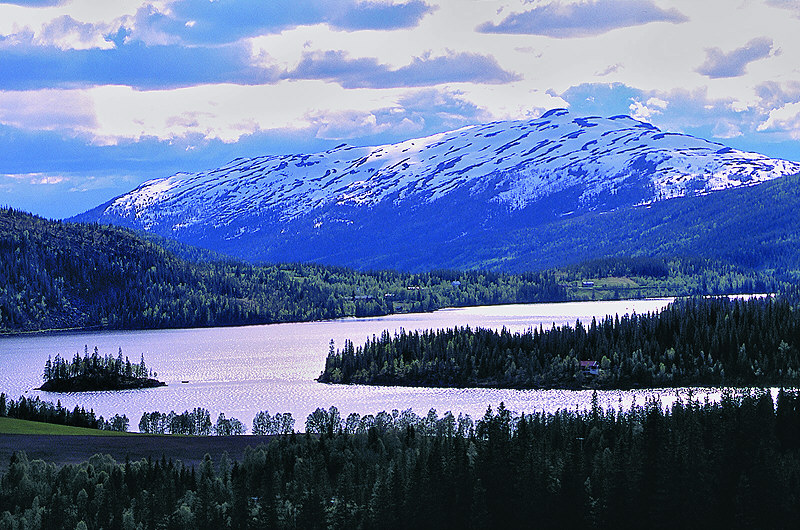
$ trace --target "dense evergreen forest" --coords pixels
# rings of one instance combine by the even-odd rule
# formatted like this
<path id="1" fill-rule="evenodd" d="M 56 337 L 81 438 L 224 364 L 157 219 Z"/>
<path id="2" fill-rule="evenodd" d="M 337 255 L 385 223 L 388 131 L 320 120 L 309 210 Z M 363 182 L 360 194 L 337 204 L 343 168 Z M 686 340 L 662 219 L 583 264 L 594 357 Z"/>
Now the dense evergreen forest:
<path id="1" fill-rule="evenodd" d="M 667 411 L 656 401 L 620 414 L 599 409 L 516 416 L 500 405 L 495 413 L 491 409 L 467 432 L 460 432 L 451 419 L 440 419 L 431 430 L 419 425 L 374 425 L 365 432 L 350 434 L 335 428 L 318 434 L 278 436 L 268 444 L 247 450 L 243 460 L 212 462 L 208 456 L 196 469 L 163 459 L 120 462 L 99 455 L 82 464 L 58 466 L 15 454 L 0 482 L 0 527 L 57 529 L 94 528 L 118 529 L 321 528 L 615 528 L 794 528 L 800 515 L 800 397 L 796 392 L 780 392 L 776 404 L 767 391 L 725 395 L 720 403 L 677 402 Z"/>
<path id="2" fill-rule="evenodd" d="M 391 272 L 359 273 L 347 269 L 309 265 L 285 265 L 253 266 L 231 261 L 202 261 L 199 253 L 192 260 L 183 258 L 130 231 L 113 227 L 51 221 L 11 210 L 1 210 L 0 215 L 0 330 L 6 331 L 80 327 L 123 328 L 153 328 L 248 324 L 326 319 L 344 316 L 386 314 L 395 311 L 425 311 L 448 305 L 564 299 L 564 291 L 549 274 L 508 275 L 475 273 L 405 274 Z"/>
<path id="3" fill-rule="evenodd" d="M 356 349 L 349 340 L 342 350 L 329 352 L 321 382 L 417 386 L 543 388 L 628 388 L 635 387 L 800 385 L 800 309 L 795 295 L 732 301 L 727 298 L 695 298 L 676 301 L 659 313 L 607 317 L 603 320 L 546 329 L 530 329 L 523 333 L 466 328 L 405 332 L 392 336 L 387 331 Z"/>
<path id="4" fill-rule="evenodd" d="M 83 358 L 76 352 L 71 362 L 61 358 L 59 353 L 53 360 L 49 357 L 45 365 L 43 376 L 44 384 L 38 389 L 53 392 L 72 392 L 106 390 L 117 390 L 158 387 L 166 384 L 155 379 L 156 374 L 147 368 L 143 354 L 139 363 L 131 363 L 127 357 L 123 358 L 121 347 L 116 358 L 108 354 L 101 357 L 96 345 L 92 354 L 88 353 L 88 344 L 84 349 Z"/>
<path id="5" fill-rule="evenodd" d="M 255 266 L 231 261 L 220 261 L 212 254 L 115 227 L 52 221 L 9 209 L 0 209 L 0 332 L 79 328 L 133 329 L 255 324 L 388 314 L 393 312 L 426 311 L 451 306 L 693 294 L 778 291 L 791 277 L 695 258 L 611 258 L 560 270 L 514 274 L 479 271 L 444 271 L 416 274 L 387 271 L 364 273 L 342 268 L 305 264 Z"/>

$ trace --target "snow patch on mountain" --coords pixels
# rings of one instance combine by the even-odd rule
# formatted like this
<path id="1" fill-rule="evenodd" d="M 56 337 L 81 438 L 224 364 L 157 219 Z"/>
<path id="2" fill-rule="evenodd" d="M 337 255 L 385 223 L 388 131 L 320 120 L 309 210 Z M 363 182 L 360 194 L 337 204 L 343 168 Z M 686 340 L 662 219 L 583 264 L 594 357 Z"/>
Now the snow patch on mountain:
<path id="1" fill-rule="evenodd" d="M 602 117 L 574 117 L 567 110 L 555 109 L 536 119 L 482 124 L 395 144 L 372 147 L 339 146 L 326 152 L 238 159 L 220 168 L 197 173 L 183 173 L 149 181 L 109 203 L 100 216 L 105 220 L 118 217 L 146 230 L 159 228 L 179 231 L 195 225 L 222 228 L 249 216 L 269 214 L 282 223 L 333 206 L 368 208 L 388 201 L 398 208 L 442 200 L 457 190 L 489 195 L 491 201 L 513 210 L 520 210 L 539 200 L 565 190 L 579 190 L 577 209 L 602 207 L 601 199 L 636 187 L 636 204 L 755 184 L 800 171 L 800 164 L 728 148 L 723 145 L 687 135 L 661 132 L 658 128 L 627 116 Z M 260 226 L 244 227 L 245 232 L 259 230 Z"/>

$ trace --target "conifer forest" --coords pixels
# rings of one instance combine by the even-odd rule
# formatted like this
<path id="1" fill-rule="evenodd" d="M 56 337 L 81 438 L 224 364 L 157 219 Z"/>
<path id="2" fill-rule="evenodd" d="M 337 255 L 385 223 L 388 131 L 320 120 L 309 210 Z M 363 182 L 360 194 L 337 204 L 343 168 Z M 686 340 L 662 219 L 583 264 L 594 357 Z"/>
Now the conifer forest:
<path id="1" fill-rule="evenodd" d="M 347 431 L 346 422 L 327 411 L 317 412 L 318 429 L 275 437 L 269 443 L 248 449 L 243 459 L 213 461 L 207 456 L 197 468 L 161 458 L 121 462 L 99 455 L 82 464 L 58 466 L 15 453 L 0 481 L 0 528 L 120 528 L 238 528 L 616 528 L 793 528 L 800 514 L 800 395 L 795 391 L 780 391 L 775 398 L 766 391 L 728 392 L 718 404 L 679 399 L 669 408 L 654 400 L 623 412 L 603 411 L 598 405 L 585 412 L 514 414 L 501 404 L 473 423 L 449 415 L 406 421 L 385 414 L 365 430 Z"/>

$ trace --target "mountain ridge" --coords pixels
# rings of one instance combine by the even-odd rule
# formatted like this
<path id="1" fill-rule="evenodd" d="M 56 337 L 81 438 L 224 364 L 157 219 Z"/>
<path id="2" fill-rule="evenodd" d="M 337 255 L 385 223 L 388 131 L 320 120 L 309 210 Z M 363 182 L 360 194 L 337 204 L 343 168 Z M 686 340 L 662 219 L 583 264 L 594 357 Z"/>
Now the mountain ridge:
<path id="1" fill-rule="evenodd" d="M 501 228 L 528 228 L 569 216 L 655 203 L 670 198 L 689 197 L 761 183 L 800 172 L 800 164 L 741 151 L 692 136 L 667 132 L 628 116 L 574 117 L 564 109 L 554 109 L 535 119 L 480 124 L 398 143 L 372 147 L 339 146 L 320 153 L 240 158 L 216 169 L 149 180 L 134 190 L 72 219 L 120 224 L 253 261 L 310 261 L 351 266 L 393 268 L 392 256 L 419 250 L 420 244 L 435 245 Z M 416 241 L 411 248 L 403 243 L 404 234 Z M 417 234 L 422 231 L 430 236 L 426 244 Z M 366 257 L 361 263 L 351 258 L 353 254 Z M 442 267 L 433 260 L 426 268 Z M 386 258 L 371 259 L 376 251 Z"/>

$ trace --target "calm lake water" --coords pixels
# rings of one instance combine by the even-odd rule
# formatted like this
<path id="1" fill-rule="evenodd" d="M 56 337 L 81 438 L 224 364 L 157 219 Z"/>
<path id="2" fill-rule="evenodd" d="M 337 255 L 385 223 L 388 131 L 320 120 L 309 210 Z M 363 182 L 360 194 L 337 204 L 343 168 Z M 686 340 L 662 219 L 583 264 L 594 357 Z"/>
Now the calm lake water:
<path id="1" fill-rule="evenodd" d="M 318 407 L 336 406 L 344 417 L 352 411 L 364 415 L 384 411 L 412 409 L 421 416 L 433 408 L 439 412 L 467 413 L 477 420 L 491 404 L 494 409 L 501 401 L 514 412 L 552 411 L 565 408 L 582 409 L 590 407 L 591 391 L 472 389 L 454 389 L 325 385 L 314 380 L 322 371 L 331 338 L 339 349 L 348 338 L 357 345 L 384 331 L 438 329 L 465 325 L 519 331 L 532 327 L 572 324 L 610 315 L 658 311 L 673 299 L 643 300 L 490 306 L 441 310 L 431 313 L 289 324 L 220 328 L 144 331 L 85 332 L 0 338 L 0 389 L 14 400 L 23 394 L 61 403 L 70 409 L 79 405 L 107 418 L 117 413 L 127 415 L 135 431 L 143 411 L 179 412 L 201 406 L 211 411 L 213 420 L 221 412 L 241 420 L 249 429 L 257 411 L 292 412 L 298 429 L 303 430 L 306 416 Z M 146 362 L 168 386 L 162 388 L 117 392 L 94 392 L 59 394 L 32 390 L 42 384 L 41 375 L 48 356 L 72 358 L 77 351 L 83 356 L 84 345 L 115 356 L 120 348 L 135 363 L 143 353 Z M 606 391 L 598 393 L 603 407 L 628 408 L 634 402 L 642 404 L 648 396 L 656 394 L 667 404 L 677 398 L 675 389 L 640 391 Z M 700 398 L 718 391 L 700 389 L 694 393 Z M 688 395 L 688 388 L 681 391 L 682 396 Z"/>

